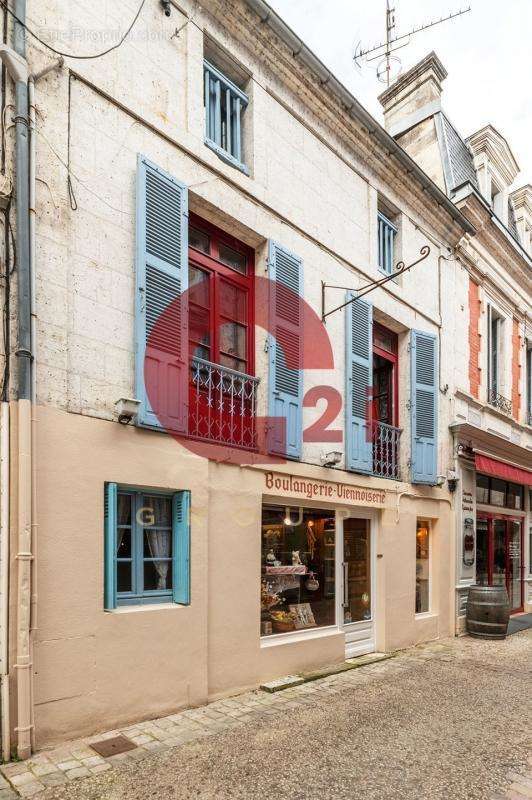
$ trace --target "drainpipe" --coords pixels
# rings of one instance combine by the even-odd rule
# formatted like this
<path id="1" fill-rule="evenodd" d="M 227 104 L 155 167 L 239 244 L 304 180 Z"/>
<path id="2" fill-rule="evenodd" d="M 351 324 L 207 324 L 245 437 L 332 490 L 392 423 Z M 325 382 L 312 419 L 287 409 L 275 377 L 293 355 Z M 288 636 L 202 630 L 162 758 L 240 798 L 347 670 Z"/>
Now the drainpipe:
<path id="1" fill-rule="evenodd" d="M 9 660 L 8 640 L 9 634 L 9 505 L 10 481 L 9 446 L 9 403 L 2 402 L 0 408 L 0 615 L 0 728 L 0 732 L 2 744 L 2 757 L 3 761 L 9 761 L 11 748 L 10 733 Z"/>
<path id="2" fill-rule="evenodd" d="M 32 488 L 31 503 L 31 538 L 33 555 L 31 577 L 30 636 L 31 657 L 29 662 L 33 662 L 33 636 L 37 626 L 37 601 L 38 597 L 37 582 L 37 541 L 38 533 L 37 510 L 37 429 L 36 348 L 36 323 L 37 319 L 36 308 L 36 140 L 37 136 L 36 125 L 35 83 L 50 72 L 63 66 L 65 60 L 61 57 L 39 71 L 30 75 L 28 81 L 29 135 L 29 236 L 30 296 L 30 333 L 31 351 L 33 355 L 31 366 L 31 447 Z M 31 681 L 31 739 L 32 749 L 35 749 L 35 738 L 33 685 Z"/>

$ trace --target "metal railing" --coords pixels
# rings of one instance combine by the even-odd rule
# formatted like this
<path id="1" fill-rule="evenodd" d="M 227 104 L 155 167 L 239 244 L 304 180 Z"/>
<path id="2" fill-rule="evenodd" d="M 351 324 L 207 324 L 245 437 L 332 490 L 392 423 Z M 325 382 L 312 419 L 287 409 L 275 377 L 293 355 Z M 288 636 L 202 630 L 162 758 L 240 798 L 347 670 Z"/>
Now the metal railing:
<path id="1" fill-rule="evenodd" d="M 379 210 L 378 215 L 378 254 L 379 268 L 389 275 L 392 274 L 394 267 L 394 243 L 397 232 L 396 226 L 383 214 Z"/>
<path id="2" fill-rule="evenodd" d="M 532 411 L 528 411 L 527 414 L 527 424 L 530 426 L 532 426 Z"/>
<path id="3" fill-rule="evenodd" d="M 189 396 L 189 435 L 197 439 L 254 451 L 257 447 L 256 412 L 258 378 L 213 363 L 200 358 L 194 357 L 191 362 L 191 376 Z"/>
<path id="4" fill-rule="evenodd" d="M 393 426 L 380 422 L 374 422 L 372 426 L 373 428 L 372 438 L 373 444 L 373 474 L 376 476 L 396 480 L 400 480 L 399 455 L 399 443 L 402 430 Z"/>
<path id="5" fill-rule="evenodd" d="M 212 64 L 205 60 L 204 65 L 205 137 L 206 144 L 213 149 L 223 158 L 239 168 L 246 171 L 243 161 L 242 144 L 242 120 L 243 114 L 248 104 L 248 98 L 246 94 Z"/>
<path id="6" fill-rule="evenodd" d="M 511 400 L 502 395 L 495 391 L 491 390 L 488 399 L 488 403 L 503 413 L 511 416 L 513 411 L 513 405 Z"/>

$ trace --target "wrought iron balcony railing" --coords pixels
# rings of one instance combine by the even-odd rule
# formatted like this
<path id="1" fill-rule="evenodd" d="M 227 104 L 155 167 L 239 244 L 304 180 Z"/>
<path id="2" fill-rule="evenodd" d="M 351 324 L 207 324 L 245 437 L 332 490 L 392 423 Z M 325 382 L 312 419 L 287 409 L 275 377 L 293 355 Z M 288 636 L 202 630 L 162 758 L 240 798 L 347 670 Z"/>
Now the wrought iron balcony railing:
<path id="1" fill-rule="evenodd" d="M 194 438 L 249 450 L 255 450 L 257 446 L 256 411 L 258 378 L 244 374 L 223 366 L 212 363 L 203 359 L 194 357 L 191 363 L 191 375 L 189 395 L 189 435 Z"/>
<path id="2" fill-rule="evenodd" d="M 373 422 L 373 473 L 375 476 L 398 480 L 400 479 L 399 456 L 399 443 L 402 430 L 382 422 Z"/>
<path id="3" fill-rule="evenodd" d="M 489 394 L 488 403 L 503 413 L 511 416 L 513 409 L 512 401 L 509 399 L 492 390 Z"/>

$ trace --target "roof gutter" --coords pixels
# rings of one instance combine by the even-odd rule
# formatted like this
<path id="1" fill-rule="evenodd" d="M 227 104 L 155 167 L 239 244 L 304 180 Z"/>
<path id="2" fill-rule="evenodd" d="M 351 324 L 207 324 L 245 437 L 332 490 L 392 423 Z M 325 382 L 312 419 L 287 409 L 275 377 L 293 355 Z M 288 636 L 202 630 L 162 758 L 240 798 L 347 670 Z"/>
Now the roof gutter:
<path id="1" fill-rule="evenodd" d="M 395 140 L 385 130 L 309 48 L 264 0 L 245 0 L 246 4 L 257 13 L 263 23 L 268 25 L 272 30 L 292 51 L 294 58 L 298 58 L 306 66 L 318 77 L 322 85 L 329 87 L 331 93 L 344 107 L 346 111 L 369 131 L 387 151 L 393 154 L 404 167 L 408 173 L 413 175 L 427 193 L 468 233 L 474 235 L 476 231 L 474 227 L 449 199 Z"/>

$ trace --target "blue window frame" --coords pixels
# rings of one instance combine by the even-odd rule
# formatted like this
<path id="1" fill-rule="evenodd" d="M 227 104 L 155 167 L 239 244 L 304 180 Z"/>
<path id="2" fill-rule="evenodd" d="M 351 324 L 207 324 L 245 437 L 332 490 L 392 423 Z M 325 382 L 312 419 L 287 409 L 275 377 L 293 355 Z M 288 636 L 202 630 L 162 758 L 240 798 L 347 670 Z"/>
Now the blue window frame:
<path id="1" fill-rule="evenodd" d="M 247 95 L 237 86 L 214 66 L 205 59 L 204 64 L 205 143 L 222 159 L 247 174 L 250 172 L 243 162 L 242 143 L 242 118 L 249 101 Z"/>
<path id="2" fill-rule="evenodd" d="M 105 485 L 104 515 L 105 519 L 105 608 L 109 610 L 121 606 L 173 602 L 183 604 L 189 604 L 190 493 L 186 491 L 170 493 L 127 487 L 120 487 L 113 482 Z"/>
<path id="3" fill-rule="evenodd" d="M 378 260 L 379 268 L 388 275 L 392 274 L 394 267 L 394 254 L 395 240 L 397 233 L 397 228 L 380 210 L 378 213 Z"/>

